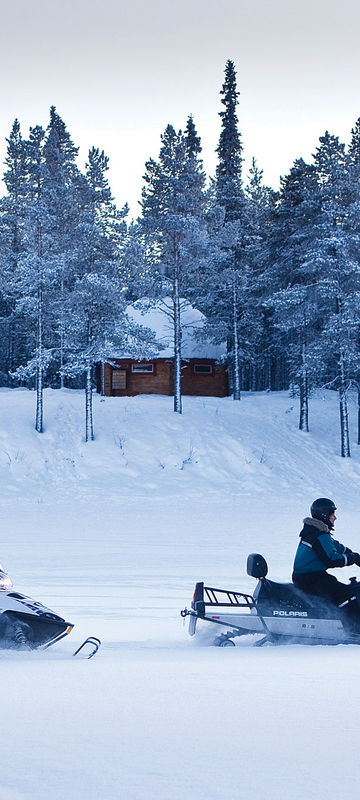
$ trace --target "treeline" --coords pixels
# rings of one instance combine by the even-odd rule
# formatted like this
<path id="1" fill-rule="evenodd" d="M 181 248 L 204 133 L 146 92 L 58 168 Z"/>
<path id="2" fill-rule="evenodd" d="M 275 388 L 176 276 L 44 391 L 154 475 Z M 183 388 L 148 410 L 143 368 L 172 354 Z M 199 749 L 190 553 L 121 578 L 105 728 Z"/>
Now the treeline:
<path id="1" fill-rule="evenodd" d="M 161 137 L 159 157 L 146 162 L 139 220 L 127 223 L 128 208 L 116 209 L 106 175 L 109 160 L 100 149 L 91 148 L 84 175 L 76 165 L 77 150 L 60 116 L 52 107 L 48 129 L 31 128 L 28 139 L 23 139 L 17 119 L 8 138 L 5 178 L 7 193 L 0 203 L 0 310 L 1 320 L 0 377 L 3 385 L 35 385 L 37 402 L 36 430 L 43 431 L 43 386 L 86 385 L 86 439 L 93 438 L 91 397 L 94 366 L 127 349 L 141 359 L 155 352 L 156 343 L 148 330 L 130 323 L 125 307 L 141 297 L 151 303 L 165 296 L 173 298 L 170 312 L 174 329 L 174 410 L 181 413 L 181 384 L 182 298 L 191 301 L 208 320 L 202 335 L 225 344 L 233 398 L 239 400 L 241 390 L 278 390 L 291 387 L 300 397 L 299 429 L 306 431 L 309 426 L 309 396 L 313 386 L 335 387 L 339 393 L 342 456 L 350 456 L 347 396 L 351 386 L 360 391 L 360 239 L 360 119 L 355 123 L 349 148 L 328 132 L 321 137 L 311 165 L 299 158 L 282 181 L 279 193 L 263 185 L 261 172 L 254 159 L 246 182 L 242 176 L 242 145 L 237 116 L 238 95 L 234 63 L 227 61 L 221 94 L 222 110 L 216 174 L 208 183 L 201 160 L 201 142 L 191 115 L 182 133 L 169 124 Z"/>

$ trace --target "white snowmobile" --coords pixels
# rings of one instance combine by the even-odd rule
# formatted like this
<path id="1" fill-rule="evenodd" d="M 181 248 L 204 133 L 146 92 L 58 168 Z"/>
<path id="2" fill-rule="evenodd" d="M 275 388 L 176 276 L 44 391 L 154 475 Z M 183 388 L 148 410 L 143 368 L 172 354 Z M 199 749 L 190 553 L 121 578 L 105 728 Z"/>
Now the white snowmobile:
<path id="1" fill-rule="evenodd" d="M 41 603 L 30 598 L 14 590 L 11 580 L 0 564 L 0 649 L 24 649 L 31 650 L 48 648 L 72 632 L 74 625 L 66 621 Z M 75 656 L 79 655 L 90 658 L 98 651 L 101 643 L 99 639 L 91 636 L 87 638 L 73 654 Z"/>
<path id="2" fill-rule="evenodd" d="M 259 634 L 254 643 L 256 647 L 266 644 L 343 644 L 347 643 L 360 644 L 360 585 L 355 578 L 350 578 L 348 599 L 338 607 L 328 602 L 323 598 L 303 592 L 290 583 L 276 583 L 266 578 L 268 570 L 266 561 L 261 554 L 249 554 L 247 562 L 247 573 L 259 581 L 252 596 L 245 593 L 209 587 L 200 582 L 196 584 L 190 610 L 186 608 L 181 611 L 182 618 L 189 617 L 189 633 L 193 636 L 196 631 L 198 619 L 215 625 L 216 634 L 213 644 L 217 646 L 231 646 L 235 644 L 234 637 L 252 634 Z"/>

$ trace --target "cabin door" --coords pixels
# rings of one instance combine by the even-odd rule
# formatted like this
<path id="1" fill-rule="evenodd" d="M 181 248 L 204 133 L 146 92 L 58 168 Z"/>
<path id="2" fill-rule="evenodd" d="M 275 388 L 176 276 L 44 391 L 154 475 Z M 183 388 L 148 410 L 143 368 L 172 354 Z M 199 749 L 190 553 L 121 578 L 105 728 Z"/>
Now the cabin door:
<path id="1" fill-rule="evenodd" d="M 127 386 L 127 373 L 125 369 L 112 369 L 112 386 L 111 384 L 112 394 L 125 393 Z"/>

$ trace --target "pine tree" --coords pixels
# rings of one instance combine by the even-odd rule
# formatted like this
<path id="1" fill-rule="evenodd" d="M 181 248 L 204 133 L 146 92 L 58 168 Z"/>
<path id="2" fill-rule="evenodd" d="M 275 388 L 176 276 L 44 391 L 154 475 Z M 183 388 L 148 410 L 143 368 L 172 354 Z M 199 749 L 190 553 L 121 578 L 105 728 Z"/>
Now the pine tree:
<path id="1" fill-rule="evenodd" d="M 221 305 L 225 313 L 222 319 L 222 327 L 227 329 L 228 354 L 231 365 L 231 372 L 234 400 L 240 400 L 240 358 L 244 355 L 240 339 L 239 324 L 242 317 L 243 307 L 241 301 L 246 278 L 245 257 L 244 249 L 245 245 L 243 224 L 245 203 L 242 185 L 242 146 L 236 111 L 239 94 L 236 87 L 236 73 L 234 63 L 228 59 L 225 69 L 225 80 L 220 93 L 225 110 L 218 113 L 221 119 L 221 130 L 219 144 L 217 148 L 218 160 L 216 175 L 215 191 L 217 204 L 224 209 L 224 220 L 222 228 L 219 232 L 219 240 L 221 255 L 215 268 L 221 271 L 218 315 Z"/>
<path id="2" fill-rule="evenodd" d="M 50 119 L 47 130 L 50 132 L 52 131 L 56 131 L 59 148 L 63 156 L 63 162 L 69 166 L 70 170 L 75 163 L 75 160 L 78 155 L 79 148 L 75 146 L 63 120 L 57 112 L 55 106 L 50 106 Z"/>
<path id="3" fill-rule="evenodd" d="M 346 223 L 346 232 L 352 259 L 360 269 L 360 259 L 359 255 L 360 249 L 360 117 L 356 122 L 351 132 L 352 136 L 347 155 L 347 167 L 348 211 Z M 357 388 L 358 406 L 358 430 L 357 443 L 360 444 L 360 364 L 357 370 L 357 359 L 354 363 L 354 381 Z M 360 324 L 356 335 L 358 343 L 358 353 L 360 353 Z"/>
<path id="4" fill-rule="evenodd" d="M 216 197 L 217 203 L 225 208 L 225 222 L 233 222 L 241 219 L 243 208 L 242 177 L 242 147 L 241 138 L 238 128 L 238 119 L 236 110 L 239 94 L 237 90 L 235 63 L 228 59 L 225 69 L 225 80 L 220 93 L 225 110 L 218 113 L 221 119 L 221 132 L 218 146 L 216 150 L 218 157 L 218 162 L 216 170 Z"/>
<path id="5" fill-rule="evenodd" d="M 77 191 L 72 180 L 76 173 L 76 166 L 68 160 L 67 149 L 62 150 L 59 135 L 55 126 L 49 126 L 47 137 L 40 126 L 30 129 L 30 135 L 26 147 L 26 209 L 24 226 L 25 246 L 19 262 L 17 283 L 20 294 L 17 304 L 17 310 L 36 330 L 35 340 L 27 363 L 18 367 L 15 374 L 20 378 L 27 379 L 35 374 L 36 394 L 36 415 L 35 428 L 40 434 L 43 430 L 44 421 L 43 406 L 43 393 L 45 376 L 51 366 L 56 364 L 59 358 L 62 366 L 64 349 L 64 313 L 65 293 L 70 290 L 77 256 L 76 232 L 79 220 L 79 209 Z"/>
<path id="6" fill-rule="evenodd" d="M 187 154 L 189 158 L 197 159 L 202 151 L 201 140 L 197 133 L 194 121 L 192 115 L 190 115 L 187 120 L 185 131 L 185 145 Z M 202 169 L 202 163 L 203 162 L 199 161 L 199 168 Z"/>
<path id="7" fill-rule="evenodd" d="M 126 299 L 119 269 L 121 243 L 126 231 L 124 219 L 128 211 L 127 206 L 119 213 L 114 205 L 106 175 L 108 168 L 108 160 L 103 151 L 93 147 L 89 152 L 88 162 L 86 166 L 86 185 L 83 198 L 83 216 L 77 250 L 78 262 L 78 274 L 72 291 L 68 294 L 65 311 L 68 359 L 62 369 L 65 374 L 72 376 L 85 373 L 85 441 L 94 439 L 92 391 L 92 374 L 95 363 L 103 364 L 124 338 L 131 335 L 131 326 L 125 315 Z"/>
<path id="8" fill-rule="evenodd" d="M 8 193 L 1 201 L 0 229 L 1 249 L 0 276 L 0 321 L 2 332 L 1 340 L 3 344 L 0 366 L 5 378 L 14 368 L 17 360 L 21 354 L 20 322 L 16 317 L 15 307 L 17 294 L 16 278 L 19 256 L 23 249 L 24 227 L 24 205 L 26 194 L 26 143 L 22 138 L 19 121 L 15 119 L 10 135 L 7 141 L 6 170 L 4 174 L 4 180 Z"/>
<path id="9" fill-rule="evenodd" d="M 155 297 L 170 293 L 172 298 L 172 309 L 171 314 L 174 333 L 174 411 L 182 414 L 181 380 L 182 297 L 194 301 L 200 281 L 200 277 L 207 246 L 205 212 L 206 205 L 205 178 L 199 156 L 201 145 L 191 116 L 188 120 L 185 135 L 168 125 L 161 137 L 161 147 L 158 161 L 151 159 L 146 163 L 145 184 L 142 194 L 142 217 L 140 221 L 141 232 L 146 241 L 148 267 L 159 281 Z"/>
<path id="10" fill-rule="evenodd" d="M 75 162 L 79 150 L 73 143 L 65 124 L 55 109 L 51 106 L 47 137 L 44 147 L 44 156 L 46 169 L 44 187 L 49 214 L 53 241 L 52 246 L 53 257 L 57 259 L 58 283 L 54 313 L 56 318 L 55 327 L 58 339 L 54 354 L 60 380 L 60 388 L 64 387 L 64 363 L 66 352 L 65 308 L 67 293 L 71 291 L 78 271 L 79 249 L 79 240 L 83 211 L 83 202 L 86 185 L 85 178 L 81 175 Z"/>
<path id="11" fill-rule="evenodd" d="M 323 314 L 323 329 L 317 343 L 316 354 L 326 367 L 328 375 L 339 392 L 341 447 L 341 457 L 350 457 L 350 449 L 347 394 L 358 363 L 358 326 L 357 321 L 360 309 L 359 302 L 359 264 L 354 259 L 352 251 L 352 237 L 348 235 L 348 215 L 349 185 L 344 145 L 335 137 L 326 132 L 320 139 L 320 144 L 315 155 L 315 163 L 318 179 L 318 190 L 321 212 L 317 226 L 312 256 L 317 274 L 319 293 Z"/>
<path id="12" fill-rule="evenodd" d="M 274 216 L 269 243 L 268 269 L 265 277 L 271 294 L 266 304 L 274 310 L 274 324 L 283 336 L 283 342 L 292 385 L 298 385 L 300 401 L 299 430 L 309 431 L 309 393 L 311 385 L 319 375 L 319 367 L 314 358 L 311 347 L 316 342 L 321 321 L 318 296 L 316 267 L 314 261 L 314 242 L 320 211 L 316 171 L 314 166 L 306 164 L 302 158 L 294 162 L 289 175 L 282 179 L 280 196 Z"/>
<path id="13" fill-rule="evenodd" d="M 245 191 L 245 211 L 243 224 L 246 232 L 245 245 L 245 252 L 247 280 L 247 300 L 242 318 L 242 326 L 247 335 L 248 341 L 247 356 L 249 368 L 249 388 L 253 390 L 260 388 L 271 388 L 271 370 L 274 353 L 273 330 L 270 326 L 268 309 L 264 305 L 263 301 L 267 299 L 268 289 L 264 276 L 267 269 L 267 246 L 277 197 L 274 191 L 263 184 L 263 172 L 258 166 L 255 158 L 253 158 Z"/>
<path id="14" fill-rule="evenodd" d="M 18 367 L 15 373 L 23 381 L 35 374 L 36 396 L 36 411 L 35 428 L 39 433 L 43 433 L 43 399 L 44 375 L 52 358 L 52 351 L 47 340 L 51 329 L 51 314 L 49 308 L 54 278 L 51 260 L 48 255 L 51 250 L 52 238 L 48 232 L 49 224 L 48 213 L 43 196 L 44 175 L 45 171 L 43 152 L 44 131 L 39 126 L 30 133 L 30 145 L 27 151 L 27 179 L 28 191 L 24 229 L 25 248 L 19 260 L 18 271 L 18 284 L 20 296 L 17 302 L 17 309 L 36 328 L 32 356 L 25 365 Z"/>

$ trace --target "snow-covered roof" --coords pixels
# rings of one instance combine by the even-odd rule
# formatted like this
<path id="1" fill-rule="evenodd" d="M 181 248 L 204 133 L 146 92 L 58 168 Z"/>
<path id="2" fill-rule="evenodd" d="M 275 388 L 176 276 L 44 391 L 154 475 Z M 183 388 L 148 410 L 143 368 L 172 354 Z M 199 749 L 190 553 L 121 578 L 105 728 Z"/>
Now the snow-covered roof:
<path id="1" fill-rule="evenodd" d="M 140 325 L 150 328 L 155 335 L 157 340 L 163 347 L 157 355 L 161 358 L 174 357 L 174 339 L 172 313 L 173 307 L 171 298 L 165 298 L 151 307 L 147 307 L 145 311 L 141 301 L 127 308 L 127 313 L 130 319 Z M 195 333 L 203 327 L 205 320 L 204 315 L 187 301 L 182 299 L 181 304 L 182 348 L 182 358 L 199 358 L 220 359 L 226 354 L 226 344 L 216 345 L 207 341 L 198 341 Z M 119 353 L 117 357 L 132 357 L 132 353 Z"/>

